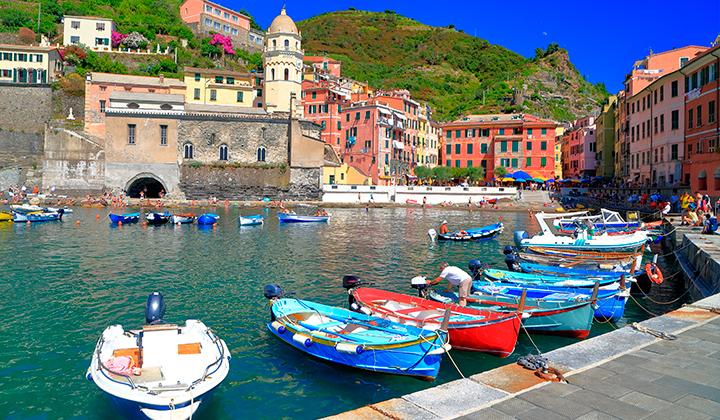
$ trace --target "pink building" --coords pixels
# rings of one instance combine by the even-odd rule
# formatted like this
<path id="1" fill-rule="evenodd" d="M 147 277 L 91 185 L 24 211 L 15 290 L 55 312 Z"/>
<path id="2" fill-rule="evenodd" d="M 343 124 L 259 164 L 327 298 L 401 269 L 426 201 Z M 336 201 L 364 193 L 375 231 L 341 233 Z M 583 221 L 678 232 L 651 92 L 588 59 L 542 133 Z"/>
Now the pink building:
<path id="1" fill-rule="evenodd" d="M 112 92 L 117 91 L 128 92 L 169 94 L 185 94 L 185 83 L 177 79 L 165 78 L 161 75 L 157 77 L 140 76 L 87 72 L 85 83 L 85 106 L 84 131 L 103 137 L 105 136 L 105 111 L 109 104 L 109 98 Z"/>
<path id="2" fill-rule="evenodd" d="M 573 179 L 590 178 L 595 176 L 596 150 L 596 129 L 594 117 L 587 117 L 574 121 L 571 127 L 563 135 L 562 157 L 563 165 L 563 177 L 566 179 Z"/>
<path id="3" fill-rule="evenodd" d="M 682 67 L 699 53 L 705 51 L 708 47 L 694 46 L 687 46 L 678 49 L 650 55 L 641 60 L 635 62 L 631 71 L 626 77 L 625 83 L 626 87 L 626 97 L 632 97 L 653 82 L 666 74 L 676 71 Z"/>
<path id="4" fill-rule="evenodd" d="M 343 125 L 342 114 L 341 116 L 342 109 L 350 105 L 349 95 L 326 83 L 320 83 L 304 80 L 302 83 L 302 101 L 304 108 L 304 118 L 321 125 L 321 137 L 324 142 L 331 145 L 339 155 L 342 155 L 342 148 L 341 141 Z"/>
<path id="5" fill-rule="evenodd" d="M 341 68 L 342 64 L 340 61 L 332 59 L 328 57 L 320 56 L 305 56 L 303 60 L 306 62 L 311 62 L 314 69 L 335 76 L 339 78 L 341 75 Z"/>
<path id="6" fill-rule="evenodd" d="M 186 0 L 180 7 L 180 15 L 182 19 L 193 31 L 198 36 L 208 36 L 211 31 L 231 37 L 234 42 L 256 50 L 262 49 L 264 36 L 261 32 L 251 28 L 249 17 L 221 5 L 205 0 Z"/>

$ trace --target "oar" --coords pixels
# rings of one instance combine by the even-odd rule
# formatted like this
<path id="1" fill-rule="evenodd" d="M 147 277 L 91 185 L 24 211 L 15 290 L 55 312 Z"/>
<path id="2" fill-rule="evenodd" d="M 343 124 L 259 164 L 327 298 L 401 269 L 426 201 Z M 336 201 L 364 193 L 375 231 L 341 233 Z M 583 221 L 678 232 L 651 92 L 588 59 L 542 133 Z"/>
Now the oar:
<path id="1" fill-rule="evenodd" d="M 625 274 L 622 274 L 620 280 L 620 290 L 626 290 L 626 283 Z"/>
<path id="2" fill-rule="evenodd" d="M 523 291 L 521 297 L 520 302 L 518 306 L 518 312 L 522 314 L 525 306 L 526 297 L 527 293 L 527 289 L 523 289 Z"/>
<path id="3" fill-rule="evenodd" d="M 594 287 L 593 286 L 593 291 L 591 299 L 591 301 L 597 301 L 597 298 L 599 290 L 599 286 L 600 282 L 598 281 L 596 281 Z"/>
<path id="4" fill-rule="evenodd" d="M 444 317 L 440 329 L 443 331 L 448 331 L 448 328 L 449 320 L 451 312 L 451 308 L 447 307 L 445 311 Z"/>

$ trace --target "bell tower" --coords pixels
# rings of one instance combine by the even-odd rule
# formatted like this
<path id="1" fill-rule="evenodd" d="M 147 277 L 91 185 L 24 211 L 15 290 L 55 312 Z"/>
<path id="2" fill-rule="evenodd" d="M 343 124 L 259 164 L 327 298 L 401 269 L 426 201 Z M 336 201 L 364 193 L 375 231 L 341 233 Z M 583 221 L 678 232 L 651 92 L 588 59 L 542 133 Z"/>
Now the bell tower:
<path id="1" fill-rule="evenodd" d="M 302 118 L 304 115 L 301 98 L 302 84 L 302 72 L 304 52 L 301 47 L 302 37 L 294 22 L 286 13 L 284 7 L 279 15 L 275 18 L 268 29 L 265 38 L 265 43 L 262 55 L 263 59 L 265 84 L 264 88 L 265 94 L 264 102 L 266 111 L 270 114 L 281 112 L 288 113 L 294 118 Z"/>

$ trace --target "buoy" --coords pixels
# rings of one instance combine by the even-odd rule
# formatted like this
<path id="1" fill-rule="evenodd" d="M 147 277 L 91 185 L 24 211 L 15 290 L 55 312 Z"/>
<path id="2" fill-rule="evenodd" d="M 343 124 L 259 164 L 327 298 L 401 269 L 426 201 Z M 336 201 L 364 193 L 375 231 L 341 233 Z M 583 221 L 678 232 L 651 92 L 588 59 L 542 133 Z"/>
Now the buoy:
<path id="1" fill-rule="evenodd" d="M 77 227 L 78 226 L 80 226 L 80 222 L 78 219 L 76 222 Z"/>
<path id="2" fill-rule="evenodd" d="M 142 225 L 144 229 L 145 227 L 146 229 L 147 224 L 146 221 L 143 221 Z"/>
<path id="3" fill-rule="evenodd" d="M 122 221 L 119 221 L 118 224 L 119 227 L 123 226 L 122 225 Z"/>
<path id="4" fill-rule="evenodd" d="M 180 227 L 181 225 L 180 221 L 179 223 L 178 221 L 177 226 Z"/>
<path id="5" fill-rule="evenodd" d="M 28 220 L 26 224 L 28 225 L 26 226 L 30 226 L 31 224 L 32 223 Z"/>
<path id="6" fill-rule="evenodd" d="M 511 202 L 510 204 L 509 202 L 509 206 L 513 206 L 515 205 Z"/>
<path id="7" fill-rule="evenodd" d="M 99 220 L 100 218 L 100 216 L 98 215 L 96 215 L 96 219 Z"/>
<path id="8" fill-rule="evenodd" d="M 213 223 L 213 229 L 216 229 L 217 225 L 216 223 Z"/>

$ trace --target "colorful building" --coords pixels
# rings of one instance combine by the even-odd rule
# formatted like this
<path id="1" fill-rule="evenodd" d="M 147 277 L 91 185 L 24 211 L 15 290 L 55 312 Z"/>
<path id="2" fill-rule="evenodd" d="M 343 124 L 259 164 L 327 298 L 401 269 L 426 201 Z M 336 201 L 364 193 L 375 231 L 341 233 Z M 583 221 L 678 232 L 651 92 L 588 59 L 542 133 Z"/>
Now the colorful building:
<path id="1" fill-rule="evenodd" d="M 595 176 L 596 127 L 594 117 L 586 117 L 574 121 L 569 129 L 564 133 L 563 142 L 563 177 L 566 179 L 588 179 Z"/>
<path id="2" fill-rule="evenodd" d="M 230 37 L 235 45 L 239 44 L 247 49 L 258 51 L 262 49 L 264 36 L 261 32 L 251 28 L 249 17 L 228 8 L 206 0 L 188 0 L 180 5 L 180 17 L 193 31 L 197 35 L 201 37 L 208 37 L 212 31 Z"/>
<path id="3" fill-rule="evenodd" d="M 687 154 L 683 166 L 684 180 L 691 188 L 693 192 L 698 191 L 702 194 L 707 194 L 715 198 L 720 196 L 720 121 L 718 117 L 718 106 L 720 102 L 720 84 L 718 80 L 720 76 L 720 45 L 716 45 L 691 60 L 681 69 L 684 79 L 685 150 Z"/>
<path id="4" fill-rule="evenodd" d="M 606 103 L 602 105 L 600 116 L 596 120 L 596 144 L 597 150 L 595 156 L 596 159 L 595 166 L 596 171 L 595 176 L 601 178 L 606 181 L 614 180 L 615 176 L 614 165 L 615 149 L 614 151 L 615 137 L 615 108 L 617 105 L 617 97 L 614 95 L 610 95 Z"/>
<path id="5" fill-rule="evenodd" d="M 301 47 L 302 37 L 293 20 L 288 15 L 283 7 L 280 14 L 273 21 L 267 31 L 266 40 L 262 55 L 265 75 L 264 88 L 265 99 L 264 108 L 270 115 L 277 112 L 290 113 L 295 117 L 302 118 L 304 113 L 301 99 L 302 85 L 302 76 L 304 52 Z"/>
<path id="6" fill-rule="evenodd" d="M 403 148 L 394 148 L 393 152 L 389 165 L 389 170 L 390 176 L 396 176 L 400 181 L 404 177 L 410 177 L 412 180 L 412 169 L 419 164 L 418 141 L 418 113 L 420 104 L 412 99 L 408 90 L 399 90 L 398 91 L 386 92 L 381 93 L 375 97 L 374 102 L 380 105 L 384 105 L 391 109 L 393 109 L 402 127 L 402 137 L 397 139 L 397 145 Z"/>
<path id="7" fill-rule="evenodd" d="M 706 50 L 708 47 L 696 46 L 688 46 L 681 48 L 659 53 L 652 53 L 641 60 L 635 62 L 631 71 L 626 77 L 625 82 L 625 91 L 627 99 L 632 99 L 632 97 L 659 78 L 664 76 L 681 68 L 698 54 Z"/>
<path id="8" fill-rule="evenodd" d="M 563 136 L 565 131 L 565 127 L 559 125 L 556 129 L 555 135 L 554 158 L 555 158 L 554 165 L 554 179 L 562 179 L 562 161 L 562 154 Z"/>
<path id="9" fill-rule="evenodd" d="M 104 137 L 106 132 L 106 110 L 110 104 L 110 96 L 114 91 L 141 93 L 151 93 L 181 95 L 185 96 L 186 88 L 185 83 L 177 79 L 167 78 L 163 76 L 154 77 L 87 72 L 85 80 L 85 102 L 84 131 L 93 134 Z"/>
<path id="10" fill-rule="evenodd" d="M 628 139 L 629 130 L 626 109 L 625 91 L 621 90 L 617 95 L 617 105 L 614 110 L 615 122 L 615 128 L 616 130 L 614 148 L 615 152 L 614 160 L 616 183 L 620 184 L 629 177 L 630 161 Z"/>
<path id="11" fill-rule="evenodd" d="M 83 16 L 71 16 L 67 15 L 63 17 L 63 45 L 83 45 L 95 51 L 110 51 L 112 47 L 111 44 L 112 34 L 117 28 L 113 19 Z"/>
<path id="12" fill-rule="evenodd" d="M 209 105 L 222 105 L 236 107 L 253 107 L 256 91 L 253 83 L 255 79 L 250 73 L 238 72 L 216 69 L 203 69 L 191 67 L 184 67 L 184 81 L 187 91 L 187 95 L 185 99 L 187 103 Z"/>
<path id="13" fill-rule="evenodd" d="M 349 93 L 331 87 L 326 83 L 316 83 L 305 80 L 302 83 L 302 100 L 304 111 L 305 119 L 315 122 L 321 126 L 321 132 L 322 140 L 333 147 L 339 154 L 343 148 L 341 143 L 343 122 L 341 113 L 343 108 L 350 105 L 349 97 Z"/>
<path id="14" fill-rule="evenodd" d="M 503 167 L 510 173 L 521 170 L 535 177 L 546 179 L 554 179 L 554 153 L 555 137 L 557 122 L 542 120 L 530 114 L 498 114 L 496 115 L 470 115 L 442 125 L 444 136 L 443 165 L 450 167 L 469 167 L 478 166 L 485 169 L 485 179 L 489 181 L 495 177 L 494 172 L 496 168 Z"/>
<path id="15" fill-rule="evenodd" d="M 314 70 L 340 78 L 341 74 L 341 69 L 342 63 L 338 61 L 325 56 L 304 56 L 304 62 L 309 62 Z"/>
<path id="16" fill-rule="evenodd" d="M 62 74 L 63 68 L 63 60 L 58 49 L 54 47 L 46 47 L 0 44 L 0 83 L 46 84 L 52 82 Z"/>

